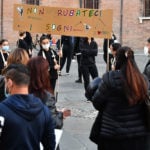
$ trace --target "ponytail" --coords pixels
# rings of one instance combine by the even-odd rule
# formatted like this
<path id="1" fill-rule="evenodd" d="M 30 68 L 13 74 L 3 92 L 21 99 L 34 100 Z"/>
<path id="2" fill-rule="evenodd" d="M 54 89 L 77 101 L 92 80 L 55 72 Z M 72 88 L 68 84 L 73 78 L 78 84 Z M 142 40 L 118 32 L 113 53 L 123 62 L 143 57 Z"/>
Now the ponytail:
<path id="1" fill-rule="evenodd" d="M 147 95 L 147 87 L 148 89 L 147 85 L 146 80 L 145 80 L 143 75 L 140 72 L 138 68 L 134 59 L 134 54 L 132 50 L 130 49 L 128 49 L 125 53 L 126 59 L 127 57 L 126 70 L 126 91 L 127 97 L 129 101 L 129 104 L 132 105 L 133 105 L 139 102 L 140 101 L 146 100 L 145 99 Z"/>

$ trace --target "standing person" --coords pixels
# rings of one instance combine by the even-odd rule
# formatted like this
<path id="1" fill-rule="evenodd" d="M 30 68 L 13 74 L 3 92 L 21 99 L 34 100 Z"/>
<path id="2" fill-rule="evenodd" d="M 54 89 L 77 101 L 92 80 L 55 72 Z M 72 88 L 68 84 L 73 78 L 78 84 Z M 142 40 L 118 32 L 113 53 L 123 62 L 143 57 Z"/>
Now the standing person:
<path id="1" fill-rule="evenodd" d="M 121 44 L 119 43 L 114 43 L 110 45 L 110 49 L 111 53 L 113 56 L 114 57 L 110 59 L 111 66 L 111 70 L 115 70 L 116 59 L 116 55 L 119 48 L 121 48 Z"/>
<path id="2" fill-rule="evenodd" d="M 40 99 L 28 93 L 28 87 L 30 80 L 30 75 L 28 69 L 24 65 L 20 64 L 11 64 L 6 68 L 5 73 L 5 79 L 7 90 L 9 93 L 11 95 L 0 104 L 0 127 L 1 131 L 0 138 L 0 149 L 7 150 L 21 149 L 24 150 L 40 150 L 40 142 L 42 142 L 44 149 L 51 150 L 55 150 L 55 141 L 54 126 L 49 109 L 42 103 Z"/>
<path id="3" fill-rule="evenodd" d="M 96 64 L 95 60 L 95 56 L 97 56 L 98 50 L 98 46 L 97 44 L 94 40 L 94 38 L 91 38 L 91 41 L 87 41 L 90 40 L 86 37 L 85 39 L 84 37 L 82 43 L 80 43 L 81 57 L 81 68 L 83 76 L 84 84 L 84 86 L 85 90 L 86 90 L 89 84 L 90 80 L 90 75 L 91 75 L 93 79 L 97 77 L 98 77 L 98 72 L 95 62 Z"/>
<path id="4" fill-rule="evenodd" d="M 29 57 L 27 53 L 24 49 L 18 48 L 14 49 L 16 50 L 11 51 L 11 52 L 8 57 L 7 62 L 7 66 L 11 64 L 21 64 L 26 65 L 29 60 Z M 0 81 L 0 101 L 3 101 L 6 97 L 7 99 L 8 95 L 6 91 L 4 80 L 4 76 L 1 76 Z"/>
<path id="5" fill-rule="evenodd" d="M 7 64 L 7 59 L 9 55 L 10 49 L 9 48 L 9 44 L 7 39 L 2 39 L 0 42 L 0 73 L 1 75 L 2 71 Z"/>
<path id="6" fill-rule="evenodd" d="M 74 56 L 75 54 L 77 58 L 78 70 L 78 79 L 74 82 L 78 83 L 82 83 L 82 77 L 81 64 L 81 51 L 79 47 L 80 43 L 82 39 L 83 38 L 77 37 L 75 39 L 74 54 Z"/>
<path id="7" fill-rule="evenodd" d="M 49 63 L 49 67 L 50 81 L 53 91 L 55 90 L 56 82 L 56 81 L 58 77 L 58 72 L 60 68 L 60 65 L 58 64 L 59 58 L 58 54 L 52 49 L 50 47 L 50 41 L 48 37 L 44 35 L 45 36 L 41 36 L 40 41 L 40 48 L 41 48 L 38 54 L 38 56 L 41 56 L 45 58 Z"/>
<path id="8" fill-rule="evenodd" d="M 18 39 L 17 44 L 18 48 L 22 48 L 22 49 L 26 50 L 30 58 L 32 55 L 31 51 L 29 47 L 29 46 L 24 39 L 25 39 L 26 35 L 26 32 L 19 32 L 19 41 Z"/>
<path id="9" fill-rule="evenodd" d="M 135 61 L 134 56 L 134 52 L 128 47 L 123 47 L 118 50 L 116 57 L 116 64 L 115 71 L 111 71 L 104 74 L 102 79 L 99 85 L 98 84 L 98 89 L 94 93 L 92 97 L 92 102 L 94 106 L 99 112 L 96 123 L 95 128 L 99 134 L 97 135 L 97 139 L 96 143 L 98 144 L 98 150 L 122 150 L 120 149 L 127 150 L 149 150 L 148 145 L 149 133 L 147 121 L 146 106 L 145 101 L 147 98 L 148 84 L 142 74 L 139 70 Z"/>
<path id="10" fill-rule="evenodd" d="M 27 44 L 29 49 L 31 52 L 32 54 L 33 44 L 31 33 L 26 31 L 26 35 L 24 39 L 24 40 Z"/>
<path id="11" fill-rule="evenodd" d="M 103 58 L 104 60 L 107 65 L 107 59 L 108 45 L 108 39 L 104 39 L 103 48 L 103 53 L 104 51 Z M 116 38 L 115 34 L 112 34 L 112 38 L 110 39 L 109 40 L 109 47 L 110 49 L 110 45 L 114 43 L 115 42 L 117 38 Z M 111 70 L 111 64 L 110 60 L 114 57 L 113 56 L 112 54 L 109 54 L 109 70 Z"/>
<path id="12" fill-rule="evenodd" d="M 27 65 L 30 71 L 30 75 L 31 79 L 30 79 L 31 81 L 29 85 L 29 92 L 34 94 L 36 96 L 40 98 L 44 104 L 46 104 L 50 110 L 52 114 L 52 118 L 54 119 L 55 128 L 58 129 L 62 129 L 63 125 L 63 119 L 69 116 L 70 115 L 68 110 L 67 109 L 63 109 L 59 111 L 57 110 L 56 106 L 56 102 L 55 98 L 53 94 L 53 90 L 51 87 L 51 85 L 49 79 L 49 73 L 48 71 L 49 65 L 48 61 L 43 58 L 44 57 L 39 56 L 37 57 L 31 58 L 28 63 L 28 65 Z M 59 145 L 57 149 L 57 150 L 59 149 Z M 36 77 L 35 75 L 36 73 Z"/>
<path id="13" fill-rule="evenodd" d="M 69 75 L 70 68 L 71 64 L 72 57 L 73 49 L 72 37 L 70 36 L 62 36 L 61 39 L 61 45 L 63 45 L 62 50 L 63 55 L 61 60 L 61 64 L 60 71 L 62 70 L 65 64 L 65 63 L 67 59 L 66 70 L 66 74 Z"/>
<path id="14" fill-rule="evenodd" d="M 150 83 L 150 59 L 149 59 L 146 65 L 144 71 L 145 76 L 146 75 Z M 150 38 L 148 38 L 147 41 L 146 46 L 144 48 L 144 52 L 146 56 L 149 56 L 150 54 Z"/>

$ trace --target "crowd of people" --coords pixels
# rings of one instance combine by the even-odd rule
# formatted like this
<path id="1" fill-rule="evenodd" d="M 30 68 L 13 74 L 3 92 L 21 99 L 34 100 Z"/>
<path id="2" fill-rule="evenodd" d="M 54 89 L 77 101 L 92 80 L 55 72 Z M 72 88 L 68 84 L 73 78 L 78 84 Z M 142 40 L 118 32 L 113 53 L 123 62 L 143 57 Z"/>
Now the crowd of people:
<path id="1" fill-rule="evenodd" d="M 112 38 L 109 42 L 109 48 L 108 45 L 108 40 L 104 38 L 104 60 L 108 65 L 108 70 L 101 78 L 99 76 L 95 58 L 98 54 L 98 45 L 94 39 L 95 38 L 63 36 L 57 41 L 50 35 L 43 34 L 38 40 L 38 35 L 35 44 L 33 44 L 32 37 L 29 32 L 19 32 L 19 38 L 16 44 L 17 48 L 11 51 L 10 52 L 9 41 L 3 38 L 0 42 L 0 111 L 0 149 L 15 150 L 15 149 L 34 150 L 40 150 L 40 142 L 42 143 L 45 150 L 54 150 L 56 142 L 55 139 L 55 129 L 62 129 L 63 125 L 63 120 L 67 117 L 71 115 L 69 110 L 65 108 L 59 111 L 56 106 L 57 100 L 56 101 L 55 90 L 57 78 L 63 74 L 61 72 L 67 59 L 66 70 L 66 75 L 69 75 L 70 71 L 71 62 L 74 54 L 76 56 L 78 65 L 78 79 L 74 82 L 79 83 L 84 82 L 85 95 L 88 102 L 91 102 L 96 110 L 98 110 L 98 114 L 92 127 L 90 137 L 91 141 L 97 144 L 98 150 L 132 150 L 130 149 L 139 150 L 149 150 L 149 136 L 148 115 L 146 110 L 147 106 L 146 100 L 149 99 L 150 61 L 146 64 L 143 74 L 140 72 L 134 58 L 134 51 L 129 47 L 123 46 L 116 41 L 116 36 L 112 33 Z M 150 38 L 149 38 L 145 47 L 145 51 L 146 55 L 150 55 Z M 35 49 L 38 43 L 39 45 L 39 50 L 37 56 L 32 56 L 33 47 Z M 92 78 L 92 82 L 90 82 L 90 75 Z M 59 150 L 59 145 L 56 149 Z M 110 49 L 108 54 L 108 48 Z"/>

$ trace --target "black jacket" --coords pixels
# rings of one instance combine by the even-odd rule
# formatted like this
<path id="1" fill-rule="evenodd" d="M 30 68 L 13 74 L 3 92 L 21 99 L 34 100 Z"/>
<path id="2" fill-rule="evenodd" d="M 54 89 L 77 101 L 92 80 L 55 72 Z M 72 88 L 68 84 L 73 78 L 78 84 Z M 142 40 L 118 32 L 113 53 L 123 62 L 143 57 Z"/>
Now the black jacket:
<path id="1" fill-rule="evenodd" d="M 28 54 L 30 58 L 29 50 L 29 46 L 24 39 L 19 39 L 17 42 L 18 48 L 22 48 L 22 49 L 26 50 L 26 51 Z"/>
<path id="2" fill-rule="evenodd" d="M 81 58 L 81 65 L 91 66 L 91 65 L 95 64 L 95 56 L 97 56 L 98 50 L 98 46 L 96 42 L 95 41 L 91 41 L 90 45 L 88 42 L 84 42 L 84 41 L 80 43 L 79 48 L 81 51 L 81 55 L 82 53 Z"/>
<path id="3" fill-rule="evenodd" d="M 21 48 L 27 51 L 27 53 L 29 49 L 28 45 L 25 40 L 21 39 L 20 38 L 17 42 L 18 46 L 18 48 Z"/>
<path id="4" fill-rule="evenodd" d="M 72 53 L 73 48 L 72 37 L 70 36 L 62 36 L 61 39 L 61 45 L 63 45 L 63 49 L 62 47 L 63 52 Z"/>
<path id="5" fill-rule="evenodd" d="M 0 54 L 0 73 L 1 75 L 3 68 L 4 70 L 5 65 L 4 67 L 4 63 L 1 53 Z M 6 62 L 9 55 L 8 54 L 8 53 L 3 53 L 3 55 Z"/>
<path id="6" fill-rule="evenodd" d="M 0 102 L 4 100 L 6 98 L 5 93 L 5 85 L 4 76 L 1 76 L 0 74 Z"/>
<path id="7" fill-rule="evenodd" d="M 29 49 L 33 50 L 32 49 L 32 46 L 33 42 L 32 41 L 32 37 L 30 33 L 28 32 L 26 32 L 26 38 L 25 36 L 24 40 L 27 44 Z"/>
<path id="8" fill-rule="evenodd" d="M 47 105 L 51 112 L 53 120 L 54 120 L 56 130 L 57 129 L 61 129 L 63 126 L 63 113 L 59 111 L 57 111 L 56 106 L 56 102 L 55 98 L 50 92 L 46 91 L 43 100 L 42 98 L 43 103 Z"/>
<path id="9" fill-rule="evenodd" d="M 124 91 L 124 77 L 121 72 L 122 71 L 112 71 L 105 74 L 104 75 L 100 83 L 98 88 L 94 94 L 93 98 L 92 96 L 92 101 L 95 108 L 102 113 L 100 128 L 100 137 L 113 138 L 126 138 L 133 137 L 144 136 L 148 134 L 148 130 L 146 122 L 146 106 L 144 102 L 131 106 L 129 104 Z"/>
<path id="10" fill-rule="evenodd" d="M 50 74 L 50 79 L 57 79 L 58 78 L 58 74 L 56 69 L 54 69 L 55 63 L 54 64 L 54 59 L 56 59 L 58 63 L 59 59 L 59 57 L 57 53 L 55 53 L 57 52 L 51 49 L 48 50 L 50 51 L 46 51 L 42 49 L 41 49 L 38 54 L 38 56 L 42 56 L 43 58 L 43 53 L 44 53 L 48 62 L 50 67 L 50 72 L 49 70 Z"/>
<path id="11" fill-rule="evenodd" d="M 143 73 L 147 76 L 147 77 L 150 82 L 150 60 L 149 60 L 146 65 Z"/>

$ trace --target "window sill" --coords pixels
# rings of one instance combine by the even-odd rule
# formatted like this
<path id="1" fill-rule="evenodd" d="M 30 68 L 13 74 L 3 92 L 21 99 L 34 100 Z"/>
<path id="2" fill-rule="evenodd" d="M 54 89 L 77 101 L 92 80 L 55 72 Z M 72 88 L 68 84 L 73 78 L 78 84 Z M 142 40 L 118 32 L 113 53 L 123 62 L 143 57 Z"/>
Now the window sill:
<path id="1" fill-rule="evenodd" d="M 142 23 L 143 23 L 143 20 L 150 20 L 150 17 L 139 17 L 139 22 Z"/>

